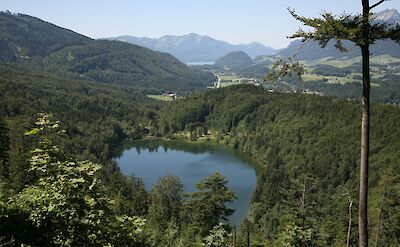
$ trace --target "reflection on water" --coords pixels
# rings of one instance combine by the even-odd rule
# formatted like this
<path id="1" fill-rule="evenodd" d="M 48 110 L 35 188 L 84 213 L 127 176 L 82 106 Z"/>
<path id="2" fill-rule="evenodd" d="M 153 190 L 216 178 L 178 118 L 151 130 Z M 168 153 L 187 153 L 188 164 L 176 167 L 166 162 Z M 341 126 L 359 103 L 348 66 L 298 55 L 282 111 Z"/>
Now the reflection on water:
<path id="1" fill-rule="evenodd" d="M 171 141 L 159 140 L 140 140 L 124 144 L 116 159 L 120 167 L 122 173 L 126 175 L 133 175 L 144 178 L 146 188 L 150 191 L 153 183 L 157 181 L 160 177 L 169 174 L 175 175 L 179 177 L 184 185 L 186 192 L 190 192 L 194 190 L 195 183 L 208 176 L 218 171 L 229 180 L 228 187 L 236 192 L 238 199 L 229 206 L 236 209 L 236 213 L 229 218 L 231 224 L 239 224 L 240 220 L 245 217 L 248 211 L 252 194 L 256 185 L 256 171 L 254 162 L 247 156 L 221 145 L 210 143 L 191 143 L 175 140 Z"/>

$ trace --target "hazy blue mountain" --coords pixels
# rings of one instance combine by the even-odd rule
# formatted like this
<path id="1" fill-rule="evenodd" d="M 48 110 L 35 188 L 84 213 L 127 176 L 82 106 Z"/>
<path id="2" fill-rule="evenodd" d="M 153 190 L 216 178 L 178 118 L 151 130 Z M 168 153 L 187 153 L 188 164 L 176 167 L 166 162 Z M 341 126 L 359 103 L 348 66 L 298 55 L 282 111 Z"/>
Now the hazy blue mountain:
<path id="1" fill-rule="evenodd" d="M 245 53 L 241 51 L 235 51 L 237 52 L 232 52 L 220 58 L 215 62 L 214 66 L 218 67 L 235 68 L 243 68 L 251 66 L 255 64 L 251 58 L 250 56 L 249 56 Z"/>
<path id="2" fill-rule="evenodd" d="M 248 44 L 244 44 L 234 45 L 227 42 L 214 39 L 208 36 L 204 36 L 195 33 L 191 33 L 186 35 L 180 36 L 167 35 L 157 39 L 144 38 L 140 38 L 132 36 L 121 36 L 108 39 L 117 40 L 139 45 L 158 51 L 170 53 L 182 61 L 187 62 L 196 62 L 215 61 L 219 58 L 233 51 L 242 51 L 251 57 L 255 57 L 261 55 L 270 55 L 276 53 L 275 49 L 267 47 L 262 44 L 255 42 Z"/>
<path id="3" fill-rule="evenodd" d="M 258 56 L 267 55 L 271 55 L 275 54 L 277 50 L 270 47 L 266 47 L 266 46 L 258 42 L 253 42 L 249 44 L 240 44 L 236 46 L 236 48 L 238 51 L 242 51 L 246 53 L 249 56 L 253 58 Z"/>
<path id="4" fill-rule="evenodd" d="M 300 40 L 298 39 L 291 42 L 286 49 L 284 49 L 278 52 L 277 56 L 282 57 L 291 57 L 297 53 L 296 58 L 300 60 L 311 60 L 318 59 L 324 57 L 332 57 L 336 58 L 345 57 L 350 57 L 361 56 L 361 52 L 359 48 L 349 41 L 344 42 L 345 47 L 350 51 L 343 53 L 339 52 L 334 46 L 335 42 L 333 41 L 329 42 L 325 48 L 321 48 L 319 44 L 314 41 L 310 41 L 305 44 Z M 370 50 L 372 55 L 383 55 L 388 54 L 396 57 L 400 57 L 400 45 L 394 41 L 388 40 L 380 40 L 371 46 Z M 394 25 L 400 24 L 400 16 L 399 12 L 395 9 L 381 11 L 375 14 L 375 20 L 381 22 L 387 22 Z M 300 46 L 302 48 L 299 50 Z"/>
<path id="5" fill-rule="evenodd" d="M 5 62 L 17 64 L 21 64 L 25 67 L 53 73 L 63 77 L 130 86 L 137 88 L 142 88 L 158 90 L 191 91 L 197 89 L 205 89 L 207 85 L 216 78 L 210 73 L 188 67 L 170 54 L 159 52 L 140 46 L 117 41 L 99 40 L 94 40 L 69 30 L 54 25 L 31 16 L 20 14 L 13 14 L 9 12 L 0 12 L 0 62 Z"/>
<path id="6" fill-rule="evenodd" d="M 384 10 L 375 14 L 375 20 L 385 22 L 396 25 L 397 24 L 399 24 L 400 26 L 400 13 L 395 9 L 387 9 L 385 10 Z"/>

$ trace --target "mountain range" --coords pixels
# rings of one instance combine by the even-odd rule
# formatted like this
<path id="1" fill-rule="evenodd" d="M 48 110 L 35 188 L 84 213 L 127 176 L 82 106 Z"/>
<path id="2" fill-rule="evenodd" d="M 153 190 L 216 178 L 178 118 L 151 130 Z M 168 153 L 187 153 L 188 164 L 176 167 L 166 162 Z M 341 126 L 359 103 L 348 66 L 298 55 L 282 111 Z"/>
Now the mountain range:
<path id="1" fill-rule="evenodd" d="M 249 44 L 244 44 L 234 45 L 224 41 L 217 40 L 208 36 L 201 35 L 195 33 L 179 36 L 167 35 L 157 39 L 145 38 L 141 38 L 133 36 L 120 36 L 106 39 L 111 40 L 116 40 L 138 45 L 154 50 L 169 53 L 176 57 L 183 62 L 206 62 L 215 61 L 219 58 L 226 55 L 231 52 L 238 51 L 245 52 L 248 56 L 253 57 L 261 55 L 270 55 L 274 54 L 278 51 L 257 42 L 253 42 Z"/>
<path id="2" fill-rule="evenodd" d="M 124 42 L 103 40 L 95 40 L 72 31 L 52 24 L 34 17 L 22 14 L 14 14 L 7 11 L 0 13 L 0 62 L 11 63 L 42 71 L 46 71 L 59 76 L 75 79 L 123 85 L 137 88 L 161 91 L 165 90 L 186 91 L 203 88 L 215 79 L 211 73 L 188 67 L 170 54 L 155 51 L 139 46 Z"/>
<path id="3" fill-rule="evenodd" d="M 232 52 L 241 51 L 253 58 L 264 55 L 275 55 L 279 57 L 290 57 L 297 53 L 297 51 L 301 46 L 301 49 L 297 56 L 297 59 L 304 60 L 313 60 L 325 57 L 331 57 L 336 58 L 361 56 L 359 48 L 349 41 L 343 41 L 349 52 L 345 53 L 338 52 L 334 45 L 335 41 L 331 41 L 325 48 L 321 48 L 317 42 L 310 41 L 305 44 L 300 40 L 294 40 L 284 49 L 277 50 L 257 42 L 235 45 L 206 36 L 193 33 L 181 36 L 167 35 L 158 38 L 152 38 L 129 36 L 129 35 L 107 38 L 109 40 L 116 40 L 138 45 L 154 50 L 169 53 L 184 62 L 212 62 Z M 371 46 L 371 53 L 375 55 L 389 54 L 393 56 L 400 57 L 400 47 L 395 42 L 387 40 L 381 40 Z M 395 9 L 387 9 L 375 14 L 375 21 L 388 23 L 394 25 L 400 25 L 400 13 Z"/>
<path id="4" fill-rule="evenodd" d="M 323 48 L 315 41 L 309 41 L 305 44 L 301 39 L 296 39 L 289 44 L 288 47 L 278 52 L 277 57 L 291 57 L 297 54 L 295 59 L 302 60 L 313 60 L 325 57 L 341 58 L 342 57 L 352 57 L 361 56 L 361 51 L 355 44 L 350 41 L 343 41 L 344 45 L 349 51 L 344 53 L 338 51 L 335 46 L 335 41 L 331 40 L 325 48 Z M 400 57 L 400 45 L 392 40 L 380 40 L 371 46 L 370 51 L 372 55 L 384 55 L 388 54 L 396 57 Z M 376 22 L 382 22 L 394 25 L 400 25 L 400 13 L 395 9 L 388 9 L 380 12 L 376 13 L 374 17 Z"/>

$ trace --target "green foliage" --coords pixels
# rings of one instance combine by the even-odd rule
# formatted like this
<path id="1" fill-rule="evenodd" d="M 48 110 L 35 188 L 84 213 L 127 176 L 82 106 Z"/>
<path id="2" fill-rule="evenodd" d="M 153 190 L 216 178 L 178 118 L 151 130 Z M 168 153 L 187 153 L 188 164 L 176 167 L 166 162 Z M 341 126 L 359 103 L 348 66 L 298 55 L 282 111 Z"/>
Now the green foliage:
<path id="1" fill-rule="evenodd" d="M 114 173 L 111 177 L 108 186 L 114 199 L 114 203 L 113 207 L 115 212 L 119 214 L 124 213 L 130 215 L 144 216 L 148 214 L 149 200 L 149 194 L 146 190 L 144 182 L 142 178 L 134 177 L 135 176 L 126 177 L 118 173 Z"/>
<path id="2" fill-rule="evenodd" d="M 33 185 L 28 186 L 17 195 L 12 198 L 6 208 L 17 210 L 27 218 L 21 222 L 17 222 L 16 225 L 31 224 L 32 230 L 38 234 L 33 239 L 17 232 L 8 233 L 16 238 L 16 243 L 39 245 L 44 243 L 58 246 L 74 246 L 79 245 L 83 246 L 114 245 L 119 246 L 134 245 L 138 235 L 143 228 L 145 221 L 138 217 L 114 214 L 112 210 L 112 201 L 108 199 L 102 182 L 99 178 L 99 171 L 102 167 L 89 161 L 75 161 L 65 156 L 59 148 L 53 145 L 48 136 L 50 131 L 58 128 L 58 122 L 51 121 L 51 115 L 41 114 L 36 123 L 37 127 L 26 133 L 28 135 L 39 135 L 39 146 L 32 151 L 30 172 L 34 173 L 38 179 Z M 15 229 L 15 225 L 10 230 Z"/>
<path id="3" fill-rule="evenodd" d="M 149 222 L 148 229 L 151 233 L 151 240 L 154 246 L 171 246 L 177 237 L 180 230 L 179 227 L 181 223 L 181 217 L 183 202 L 183 185 L 178 177 L 168 175 L 161 178 L 153 185 L 150 195 L 150 202 L 148 218 Z"/>
<path id="4" fill-rule="evenodd" d="M 319 246 L 316 244 L 315 237 L 311 229 L 305 229 L 302 227 L 297 226 L 293 224 L 294 225 L 288 225 L 278 238 L 279 244 L 278 242 L 277 246 L 288 247 L 310 247 Z"/>
<path id="5" fill-rule="evenodd" d="M 339 50 L 344 52 L 348 50 L 342 44 L 343 39 L 352 41 L 359 46 L 373 44 L 376 40 L 385 39 L 391 39 L 397 42 L 400 42 L 400 26 L 394 26 L 387 23 L 377 22 L 373 23 L 372 14 L 367 22 L 369 31 L 369 36 L 365 38 L 365 30 L 363 29 L 365 26 L 365 21 L 362 15 L 358 15 L 356 16 L 344 13 L 338 16 L 333 15 L 332 13 L 326 12 L 319 18 L 307 18 L 296 14 L 294 10 L 289 9 L 289 11 L 294 18 L 302 23 L 306 26 L 311 27 L 312 31 L 305 31 L 300 29 L 293 35 L 289 38 L 303 38 L 307 40 L 313 40 L 318 41 L 321 46 L 325 47 L 331 39 L 335 39 L 335 47 Z"/>
<path id="6" fill-rule="evenodd" d="M 158 182 L 153 185 L 152 190 L 150 194 L 150 198 L 151 202 L 149 210 L 149 218 L 152 223 L 162 228 L 166 223 L 172 219 L 179 219 L 180 215 L 180 211 L 182 207 L 183 185 L 179 178 L 171 175 L 166 176 L 161 178 Z"/>
<path id="7" fill-rule="evenodd" d="M 124 138 L 138 138 L 148 131 L 145 127 L 149 122 L 154 121 L 143 113 L 158 106 L 159 102 L 154 102 L 147 98 L 141 91 L 113 86 L 59 78 L 46 73 L 33 71 L 14 66 L 0 65 L 0 114 L 10 127 L 8 133 L 10 144 L 9 160 L 4 168 L 8 170 L 8 174 L 6 186 L 17 192 L 21 190 L 26 183 L 30 183 L 32 179 L 27 172 L 29 165 L 27 161 L 30 155 L 29 151 L 34 147 L 33 141 L 22 133 L 31 126 L 31 118 L 38 112 L 53 112 L 63 125 L 66 132 L 61 136 L 54 136 L 54 140 L 65 152 L 78 159 L 89 159 L 103 164 L 104 170 L 100 171 L 106 178 L 106 182 L 110 181 L 109 177 L 125 180 L 121 175 L 112 175 L 118 172 L 115 163 L 110 162 L 116 148 Z M 117 194 L 118 188 L 112 191 Z"/>
<path id="8" fill-rule="evenodd" d="M 189 193 L 187 197 L 183 197 L 183 186 L 179 178 L 169 175 L 161 178 L 153 187 L 150 196 L 150 203 L 149 212 L 147 216 L 148 221 L 145 228 L 146 239 L 148 244 L 152 246 L 200 246 L 204 237 L 209 235 L 204 242 L 211 244 L 215 244 L 222 241 L 229 241 L 227 231 L 226 233 L 227 225 L 219 225 L 220 220 L 227 220 L 226 217 L 232 214 L 234 210 L 227 208 L 225 204 L 235 199 L 234 193 L 225 186 L 227 182 L 224 177 L 217 173 L 204 179 L 197 184 L 198 191 Z"/>
<path id="9" fill-rule="evenodd" d="M 203 234 L 210 230 L 222 220 L 226 221 L 228 216 L 233 214 L 234 210 L 229 208 L 225 205 L 228 202 L 233 202 L 236 198 L 235 193 L 228 189 L 226 185 L 229 182 L 218 172 L 204 179 L 196 184 L 197 191 L 188 194 L 189 200 L 185 206 L 186 214 L 189 218 L 189 220 L 193 225 L 198 227 L 202 234 Z"/>
<path id="10" fill-rule="evenodd" d="M 188 128 L 193 123 L 182 117 L 201 112 L 201 108 L 209 110 L 193 118 L 197 125 L 201 125 L 208 129 L 221 142 L 251 154 L 264 167 L 259 171 L 257 186 L 253 196 L 251 215 L 252 222 L 251 233 L 254 239 L 268 240 L 277 239 L 280 234 L 286 231 L 284 226 L 294 223 L 305 231 L 311 230 L 320 246 L 342 246 L 346 240 L 348 217 L 348 197 L 357 198 L 358 174 L 355 168 L 358 164 L 359 134 L 359 108 L 357 103 L 330 97 L 319 97 L 310 95 L 270 93 L 259 87 L 242 85 L 215 90 L 167 105 L 161 110 L 159 127 L 168 126 L 179 126 L 183 129 Z M 371 194 L 371 205 L 380 201 L 383 195 L 383 167 L 391 167 L 395 170 L 391 174 L 400 174 L 398 163 L 400 146 L 399 138 L 400 130 L 396 124 L 400 119 L 399 108 L 375 104 L 372 109 L 370 188 L 382 188 Z M 311 180 L 307 180 L 307 188 L 313 188 L 306 195 L 304 211 L 300 210 L 299 201 L 304 182 L 306 177 L 316 179 L 316 186 L 312 186 Z M 388 204 L 389 214 L 382 214 L 391 230 L 397 229 L 391 219 L 397 215 L 394 211 L 398 206 Z M 380 232 L 382 239 L 387 237 L 386 243 L 396 243 L 397 239 L 388 228 L 380 228 L 385 230 Z M 395 191 L 396 186 L 390 182 L 391 200 L 399 200 L 399 195 Z M 356 235 L 357 220 L 353 218 L 351 244 L 356 244 L 357 240 L 352 237 Z M 306 216 L 306 225 L 302 223 L 302 215 Z M 379 218 L 379 213 L 375 213 L 375 223 Z M 348 191 L 344 196 L 343 187 L 347 187 Z M 394 175 L 394 180 L 387 181 L 396 181 L 400 176 Z M 355 199 L 354 208 L 358 207 Z"/>
<path id="11" fill-rule="evenodd" d="M 204 238 L 203 241 L 202 246 L 213 247 L 223 247 L 230 246 L 230 245 L 232 241 L 232 234 L 227 232 L 226 228 L 228 227 L 225 224 L 221 223 L 217 224 L 219 225 L 214 226 L 214 228 L 210 231 L 209 235 Z"/>
<path id="12" fill-rule="evenodd" d="M 281 78 L 289 76 L 293 76 L 297 78 L 301 81 L 301 77 L 304 73 L 305 72 L 303 66 L 298 62 L 294 62 L 292 58 L 290 58 L 286 60 L 284 59 L 280 59 L 275 62 L 272 66 L 267 75 L 266 79 L 272 81 L 280 80 Z"/>

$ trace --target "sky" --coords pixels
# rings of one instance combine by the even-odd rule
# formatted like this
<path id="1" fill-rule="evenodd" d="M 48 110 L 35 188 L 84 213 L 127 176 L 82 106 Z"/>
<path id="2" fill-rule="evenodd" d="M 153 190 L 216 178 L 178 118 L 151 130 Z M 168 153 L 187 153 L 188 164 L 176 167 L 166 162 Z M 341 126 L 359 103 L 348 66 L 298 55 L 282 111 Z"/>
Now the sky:
<path id="1" fill-rule="evenodd" d="M 0 10 L 8 10 L 12 12 L 28 14 L 93 38 L 103 38 L 124 35 L 131 35 L 141 37 L 158 38 L 164 35 L 182 35 L 190 33 L 197 33 L 235 44 L 243 43 L 258 42 L 274 48 L 282 48 L 287 46 L 290 40 L 286 38 L 300 27 L 299 23 L 291 17 L 287 10 L 288 6 L 295 9 L 298 14 L 314 18 L 324 11 L 328 11 L 339 14 L 345 11 L 349 13 L 360 13 L 361 7 L 361 0 L 1 0 Z M 395 8 L 400 10 L 400 0 L 392 0 L 381 4 L 375 11 Z M 372 5 L 378 0 L 371 0 Z"/>

